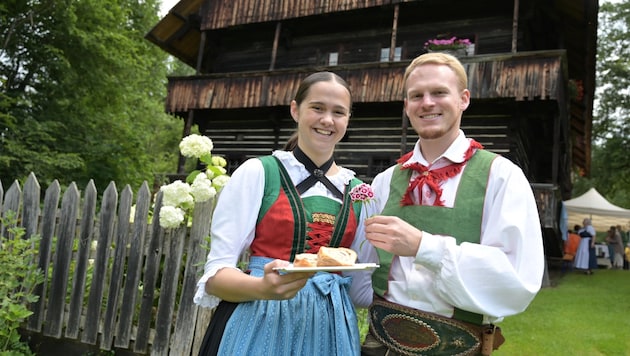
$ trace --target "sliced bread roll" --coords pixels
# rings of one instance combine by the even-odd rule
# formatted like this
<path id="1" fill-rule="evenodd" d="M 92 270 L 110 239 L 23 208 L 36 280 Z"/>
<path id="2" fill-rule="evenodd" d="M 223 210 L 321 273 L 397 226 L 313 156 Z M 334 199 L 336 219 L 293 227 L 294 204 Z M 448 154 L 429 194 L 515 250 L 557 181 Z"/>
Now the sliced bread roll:
<path id="1" fill-rule="evenodd" d="M 318 262 L 318 256 L 317 254 L 309 253 L 302 253 L 296 255 L 293 263 L 294 267 L 316 267 Z"/>
<path id="2" fill-rule="evenodd" d="M 357 255 L 355 251 L 348 248 L 341 247 L 337 248 L 328 247 L 322 246 L 319 250 L 317 256 L 317 266 L 349 266 L 354 265 L 357 259 Z"/>

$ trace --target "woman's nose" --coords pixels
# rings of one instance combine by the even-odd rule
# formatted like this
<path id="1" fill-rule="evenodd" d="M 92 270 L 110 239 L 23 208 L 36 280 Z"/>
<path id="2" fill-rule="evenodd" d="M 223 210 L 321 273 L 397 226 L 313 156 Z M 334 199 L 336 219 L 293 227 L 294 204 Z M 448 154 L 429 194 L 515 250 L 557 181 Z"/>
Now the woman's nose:
<path id="1" fill-rule="evenodd" d="M 321 116 L 320 121 L 326 122 L 327 123 L 331 123 L 334 121 L 333 118 L 333 113 L 329 111 L 324 111 Z"/>

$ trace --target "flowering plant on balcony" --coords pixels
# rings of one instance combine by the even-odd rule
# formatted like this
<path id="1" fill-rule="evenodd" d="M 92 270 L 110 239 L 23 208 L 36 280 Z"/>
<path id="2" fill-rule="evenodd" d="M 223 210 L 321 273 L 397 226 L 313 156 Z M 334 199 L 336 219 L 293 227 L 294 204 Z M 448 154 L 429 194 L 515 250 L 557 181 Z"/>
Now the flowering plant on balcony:
<path id="1" fill-rule="evenodd" d="M 163 185 L 160 190 L 163 194 L 162 206 L 159 215 L 161 228 L 176 228 L 185 222 L 190 224 L 194 205 L 198 202 L 204 202 L 215 197 L 229 179 L 225 167 L 227 163 L 224 157 L 212 156 L 213 142 L 206 136 L 193 134 L 182 139 L 179 146 L 181 154 L 186 157 L 196 158 L 207 166 L 202 170 L 195 170 L 188 175 L 185 182 L 177 180 L 167 185 Z"/>
<path id="2" fill-rule="evenodd" d="M 473 43 L 467 38 L 462 38 L 452 37 L 447 39 L 439 39 L 441 38 L 430 39 L 424 44 L 424 48 L 429 51 L 455 51 L 461 49 L 465 49 Z"/>

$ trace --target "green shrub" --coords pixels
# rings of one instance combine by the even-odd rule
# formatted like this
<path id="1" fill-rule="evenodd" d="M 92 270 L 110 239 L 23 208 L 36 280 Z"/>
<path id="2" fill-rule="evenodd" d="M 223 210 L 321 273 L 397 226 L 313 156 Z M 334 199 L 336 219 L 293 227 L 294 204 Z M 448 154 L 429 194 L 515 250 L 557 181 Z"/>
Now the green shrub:
<path id="1" fill-rule="evenodd" d="M 0 236 L 0 285 L 0 355 L 33 355 L 27 344 L 22 341 L 18 330 L 22 324 L 32 313 L 28 308 L 30 304 L 37 301 L 38 297 L 33 294 L 34 288 L 44 280 L 43 273 L 39 270 L 35 259 L 39 244 L 40 236 L 24 237 L 25 229 L 15 225 L 15 214 L 8 211 L 6 217 L 0 220 L 0 225 L 7 227 L 5 236 Z"/>

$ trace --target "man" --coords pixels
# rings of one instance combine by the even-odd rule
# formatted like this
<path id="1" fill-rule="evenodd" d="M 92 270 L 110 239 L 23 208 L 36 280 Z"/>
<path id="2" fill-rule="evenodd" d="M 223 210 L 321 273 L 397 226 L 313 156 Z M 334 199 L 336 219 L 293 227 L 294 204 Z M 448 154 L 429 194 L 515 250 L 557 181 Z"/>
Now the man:
<path id="1" fill-rule="evenodd" d="M 403 156 L 396 165 L 375 177 L 373 186 L 383 213 L 366 220 L 366 238 L 376 249 L 380 266 L 371 276 L 375 295 L 370 310 L 370 334 L 364 348 L 364 355 L 381 354 L 489 354 L 504 341 L 494 323 L 525 310 L 540 288 L 544 269 L 544 256 L 540 223 L 535 200 L 528 181 L 519 167 L 507 159 L 484 150 L 476 141 L 467 138 L 460 129 L 462 114 L 471 103 L 465 70 L 455 57 L 440 53 L 428 53 L 418 57 L 407 67 L 404 77 L 404 110 L 419 137 L 413 151 Z M 374 339 L 385 345 L 389 352 L 370 347 Z"/>

